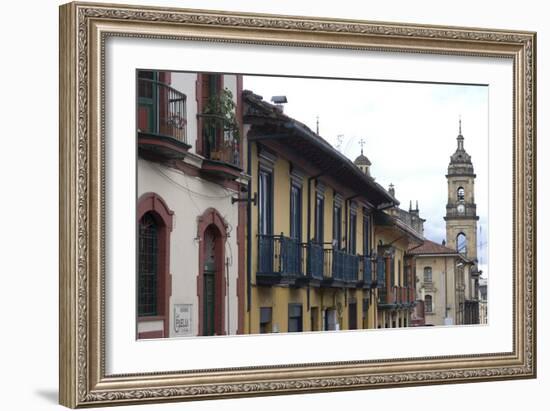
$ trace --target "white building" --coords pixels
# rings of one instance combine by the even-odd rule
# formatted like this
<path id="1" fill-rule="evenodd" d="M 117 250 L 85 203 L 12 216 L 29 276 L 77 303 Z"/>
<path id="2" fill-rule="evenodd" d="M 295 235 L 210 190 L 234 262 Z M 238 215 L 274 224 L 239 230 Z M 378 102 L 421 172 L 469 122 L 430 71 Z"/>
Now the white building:
<path id="1" fill-rule="evenodd" d="M 236 334 L 242 325 L 238 321 L 243 302 L 238 298 L 244 288 L 244 231 L 245 205 L 242 201 L 235 202 L 247 183 L 241 166 L 243 162 L 241 146 L 242 126 L 242 109 L 241 105 L 242 77 L 233 75 L 138 71 L 137 123 L 138 151 L 137 174 L 137 222 L 139 237 L 137 252 L 137 337 L 142 338 Z"/>

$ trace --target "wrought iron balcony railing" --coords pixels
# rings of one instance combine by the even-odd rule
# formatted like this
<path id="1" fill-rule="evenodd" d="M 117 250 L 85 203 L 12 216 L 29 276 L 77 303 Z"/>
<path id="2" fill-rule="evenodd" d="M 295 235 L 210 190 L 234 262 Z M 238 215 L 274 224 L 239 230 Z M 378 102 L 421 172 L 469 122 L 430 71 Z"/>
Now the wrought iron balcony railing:
<path id="1" fill-rule="evenodd" d="M 221 162 L 235 166 L 240 168 L 240 142 L 237 128 L 232 124 L 223 116 L 215 114 L 198 114 L 202 121 L 202 130 L 203 146 L 202 155 L 208 159 Z"/>
<path id="2" fill-rule="evenodd" d="M 186 108 L 186 95 L 164 83 L 144 78 L 138 78 L 138 131 L 141 133 L 159 137 L 169 137 L 183 143 L 188 144 L 186 130 L 187 123 Z"/>

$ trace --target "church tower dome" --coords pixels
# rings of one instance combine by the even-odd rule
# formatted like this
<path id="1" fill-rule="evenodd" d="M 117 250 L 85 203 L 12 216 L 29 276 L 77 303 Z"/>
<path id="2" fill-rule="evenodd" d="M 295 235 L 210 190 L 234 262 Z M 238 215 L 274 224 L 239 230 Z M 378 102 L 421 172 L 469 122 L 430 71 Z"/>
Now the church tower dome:
<path id="1" fill-rule="evenodd" d="M 365 144 L 364 140 L 361 140 L 359 144 L 361 145 L 361 154 L 354 160 L 354 164 L 366 174 L 370 176 L 370 169 L 371 163 L 369 159 L 363 154 L 363 145 Z"/>

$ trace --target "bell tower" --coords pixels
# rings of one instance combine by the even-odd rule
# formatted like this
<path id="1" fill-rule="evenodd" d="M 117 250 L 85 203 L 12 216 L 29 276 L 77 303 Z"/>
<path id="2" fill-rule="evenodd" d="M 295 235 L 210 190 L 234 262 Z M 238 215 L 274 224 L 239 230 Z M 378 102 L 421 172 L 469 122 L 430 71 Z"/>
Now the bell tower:
<path id="1" fill-rule="evenodd" d="M 476 177 L 470 155 L 464 150 L 464 139 L 461 128 L 461 120 L 459 120 L 459 133 L 457 137 L 457 147 L 455 152 L 451 156 L 446 177 L 448 185 L 448 198 L 444 220 L 446 221 L 446 239 L 448 247 L 456 250 L 464 255 L 475 264 L 477 263 L 477 221 L 479 220 L 476 211 L 474 184 Z"/>

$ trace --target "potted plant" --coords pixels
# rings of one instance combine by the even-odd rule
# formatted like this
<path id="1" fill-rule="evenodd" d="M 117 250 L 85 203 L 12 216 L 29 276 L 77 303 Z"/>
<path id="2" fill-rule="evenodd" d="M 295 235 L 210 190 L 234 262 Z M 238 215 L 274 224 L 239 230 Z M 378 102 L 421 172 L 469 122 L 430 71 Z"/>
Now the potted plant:
<path id="1" fill-rule="evenodd" d="M 240 139 L 239 130 L 239 125 L 236 116 L 236 105 L 233 99 L 233 94 L 227 87 L 220 91 L 209 98 L 203 110 L 203 118 L 207 141 L 210 148 L 210 158 L 214 160 L 220 160 L 227 161 L 231 159 L 224 157 L 224 152 L 227 157 L 233 155 L 225 148 L 231 148 Z M 216 144 L 216 139 L 220 131 L 220 127 L 223 134 L 223 144 Z M 227 141 L 225 136 L 229 136 L 233 141 Z"/>

